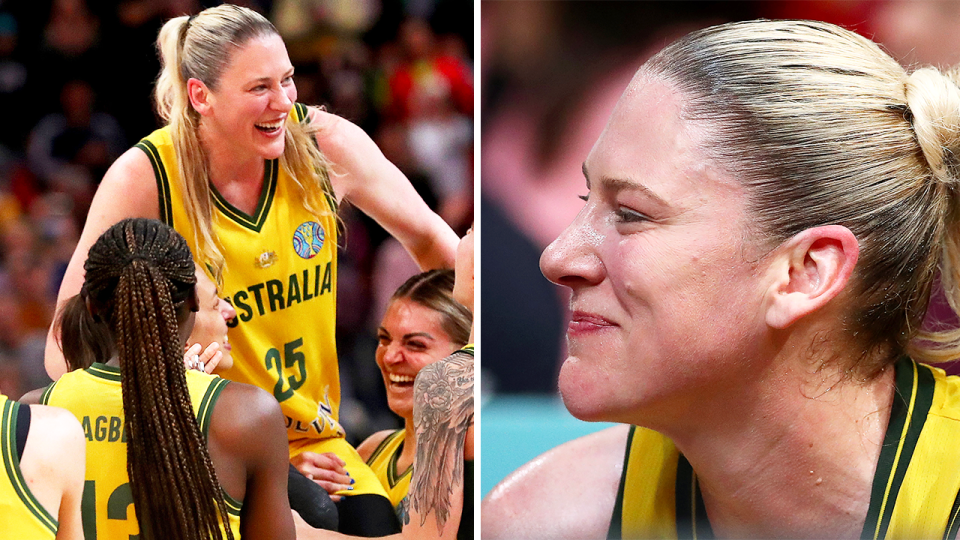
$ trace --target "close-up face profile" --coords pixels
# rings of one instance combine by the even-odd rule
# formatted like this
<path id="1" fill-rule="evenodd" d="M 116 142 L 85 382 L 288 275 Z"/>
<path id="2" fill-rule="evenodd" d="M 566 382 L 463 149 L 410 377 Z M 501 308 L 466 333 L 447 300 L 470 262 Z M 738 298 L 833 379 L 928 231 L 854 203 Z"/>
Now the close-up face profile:
<path id="1" fill-rule="evenodd" d="M 376 352 L 376 362 L 382 373 L 388 401 L 391 410 L 402 417 L 408 418 L 412 416 L 413 406 L 413 386 L 416 375 L 425 366 L 433 363 L 456 351 L 459 347 L 442 328 L 441 314 L 408 298 L 397 298 L 389 305 L 378 330 L 379 343 Z"/>
<path id="2" fill-rule="evenodd" d="M 196 273 L 197 277 L 196 291 L 199 303 L 192 332 L 186 343 L 191 344 L 198 343 L 204 348 L 215 342 L 219 344 L 219 350 L 224 354 L 217 367 L 217 372 L 229 369 L 233 364 L 231 353 L 232 348 L 229 342 L 227 323 L 236 317 L 236 312 L 231 304 L 219 296 L 216 286 L 204 272 L 198 268 Z"/>
<path id="3" fill-rule="evenodd" d="M 235 149 L 267 159 L 274 159 L 283 154 L 285 143 L 285 123 L 297 98 L 297 91 L 293 79 L 294 70 L 282 38 L 274 33 L 249 38 L 240 48 L 231 48 L 230 60 L 215 85 L 209 88 L 209 109 L 205 109 L 203 124 L 218 137 L 231 142 Z"/>
<path id="4" fill-rule="evenodd" d="M 670 84 L 640 73 L 626 90 L 584 165 L 588 193 L 583 209 L 563 234 L 543 252 L 541 267 L 547 279 L 572 290 L 570 323 L 567 332 L 569 355 L 561 368 L 559 385 L 566 404 L 574 415 L 584 419 L 629 421 L 629 411 L 671 409 L 677 402 L 716 386 L 720 378 L 743 373 L 737 357 L 753 340 L 760 325 L 758 265 L 750 261 L 743 188 L 703 157 L 700 143 L 703 128 L 683 119 L 683 97 Z"/>

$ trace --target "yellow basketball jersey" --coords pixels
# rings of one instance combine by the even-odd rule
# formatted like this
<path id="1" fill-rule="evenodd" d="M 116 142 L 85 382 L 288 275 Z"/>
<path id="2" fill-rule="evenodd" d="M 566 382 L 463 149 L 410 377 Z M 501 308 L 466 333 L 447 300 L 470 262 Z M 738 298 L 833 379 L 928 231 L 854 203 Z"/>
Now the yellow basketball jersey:
<path id="1" fill-rule="evenodd" d="M 397 470 L 397 464 L 405 438 L 405 429 L 399 429 L 386 437 L 379 445 L 366 462 L 377 476 L 386 491 L 391 502 L 396 508 L 407 494 L 412 476 L 412 465 L 402 472 Z"/>
<path id="2" fill-rule="evenodd" d="M 896 363 L 896 393 L 874 480 L 870 503 L 861 538 L 878 539 L 955 538 L 960 527 L 960 383 L 960 377 L 946 376 L 942 370 L 904 359 Z M 695 472 L 669 439 L 651 430 L 633 426 L 628 439 L 624 468 L 608 538 L 714 538 L 713 533 L 706 515 Z"/>
<path id="3" fill-rule="evenodd" d="M 235 366 L 224 374 L 225 378 L 254 385 L 274 394 L 285 414 L 289 439 L 343 437 L 344 432 L 338 421 L 340 398 L 338 363 L 335 340 L 337 275 L 337 220 L 329 202 L 326 215 L 317 218 L 302 206 L 299 186 L 277 160 L 266 162 L 262 191 L 256 211 L 251 216 L 233 207 L 211 186 L 214 203 L 214 231 L 227 262 L 219 292 L 237 309 L 238 317 L 229 335 Z M 184 184 L 179 176 L 175 150 L 169 130 L 163 127 L 135 145 L 148 155 L 153 165 L 160 195 L 160 217 L 187 239 L 195 255 L 200 252 L 193 224 L 188 221 L 183 211 Z M 299 104 L 293 109 L 301 121 L 306 118 L 306 108 Z"/>
<path id="4" fill-rule="evenodd" d="M 125 539 L 139 533 L 127 471 L 127 452 L 119 368 L 95 362 L 90 368 L 67 373 L 45 390 L 40 403 L 62 407 L 73 413 L 80 421 L 87 440 L 87 459 L 84 490 L 82 498 L 82 514 L 85 539 Z M 207 436 L 212 410 L 227 380 L 190 370 L 186 372 L 189 395 L 202 433 Z M 240 512 L 242 504 L 223 492 L 234 537 L 240 539 Z"/>
<path id="5" fill-rule="evenodd" d="M 17 411 L 21 405 L 0 394 L 0 454 L 2 454 L 3 470 L 0 474 L 0 537 L 30 540 L 37 539 L 55 539 L 59 523 L 36 499 L 29 489 L 20 469 L 20 460 L 16 450 Z"/>

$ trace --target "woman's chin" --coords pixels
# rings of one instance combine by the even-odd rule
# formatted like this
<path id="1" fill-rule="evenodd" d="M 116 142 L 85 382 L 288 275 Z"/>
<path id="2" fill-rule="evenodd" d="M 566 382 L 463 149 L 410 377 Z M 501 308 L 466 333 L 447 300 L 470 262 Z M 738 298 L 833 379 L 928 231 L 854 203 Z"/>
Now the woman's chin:
<path id="1" fill-rule="evenodd" d="M 607 420 L 608 408 L 605 403 L 609 396 L 609 388 L 604 391 L 603 385 L 594 380 L 590 373 L 583 373 L 574 366 L 569 366 L 566 362 L 561 370 L 558 385 L 561 397 L 568 411 L 575 417 L 581 420 L 593 422 Z"/>

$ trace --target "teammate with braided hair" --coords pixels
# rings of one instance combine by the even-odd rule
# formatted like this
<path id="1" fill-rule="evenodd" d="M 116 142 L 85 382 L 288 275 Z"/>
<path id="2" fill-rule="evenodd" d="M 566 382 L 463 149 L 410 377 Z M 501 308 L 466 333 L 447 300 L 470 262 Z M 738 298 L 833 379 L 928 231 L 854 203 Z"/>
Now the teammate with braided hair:
<path id="1" fill-rule="evenodd" d="M 193 257 L 183 237 L 157 220 L 138 218 L 115 223 L 91 246 L 84 267 L 86 275 L 81 293 L 67 302 L 62 319 L 77 322 L 74 331 L 63 333 L 61 341 L 66 359 L 89 357 L 96 360 L 89 368 L 68 373 L 44 390 L 39 401 L 69 409 L 81 422 L 87 438 L 87 486 L 84 493 L 84 528 L 87 538 L 125 538 L 129 535 L 160 539 L 260 538 L 294 538 L 293 522 L 286 495 L 287 459 L 283 419 L 275 399 L 260 389 L 183 368 L 183 352 L 198 306 Z"/>

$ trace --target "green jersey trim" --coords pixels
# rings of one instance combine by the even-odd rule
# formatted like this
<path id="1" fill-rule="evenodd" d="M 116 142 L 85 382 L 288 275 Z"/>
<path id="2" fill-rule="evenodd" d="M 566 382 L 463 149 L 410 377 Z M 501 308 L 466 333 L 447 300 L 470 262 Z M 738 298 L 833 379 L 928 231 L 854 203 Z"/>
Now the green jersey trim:
<path id="1" fill-rule="evenodd" d="M 23 477 L 20 467 L 20 459 L 17 454 L 15 436 L 17 428 L 17 414 L 20 404 L 9 400 L 4 403 L 0 425 L 7 428 L 3 432 L 3 436 L 0 442 L 0 447 L 6 472 L 17 495 L 27 508 L 45 528 L 55 535 L 58 528 L 58 521 L 42 506 L 29 489 Z"/>
<path id="2" fill-rule="evenodd" d="M 121 375 L 120 368 L 115 366 L 109 366 L 100 362 L 96 362 L 86 369 L 87 373 L 95 377 L 113 382 L 121 382 Z"/>
<path id="3" fill-rule="evenodd" d="M 158 150 L 154 144 L 148 140 L 143 139 L 134 146 L 145 152 L 150 160 L 154 173 L 159 195 L 158 199 L 160 220 L 169 226 L 173 227 L 172 205 L 171 194 L 168 177 L 162 159 Z"/>
<path id="4" fill-rule="evenodd" d="M 622 533 L 623 497 L 624 499 L 625 486 L 628 474 L 628 464 L 636 426 L 631 425 L 629 429 L 626 445 L 624 460 L 624 469 L 622 473 L 616 498 L 613 514 L 607 536 L 608 539 L 622 539 Z"/>
<path id="5" fill-rule="evenodd" d="M 207 388 L 197 412 L 197 417 L 198 423 L 204 438 L 206 440 L 208 436 L 210 421 L 215 404 L 225 386 L 229 382 L 225 379 L 217 378 Z"/>
<path id="6" fill-rule="evenodd" d="M 880 454 L 872 490 L 870 503 L 861 538 L 875 540 L 885 537 L 894 509 L 898 494 L 932 403 L 936 380 L 928 367 L 919 365 L 908 358 L 904 358 L 896 363 L 896 388 L 889 423 Z"/>
<path id="7" fill-rule="evenodd" d="M 253 215 L 249 215 L 235 207 L 224 198 L 211 182 L 210 186 L 215 205 L 221 213 L 243 227 L 259 233 L 265 222 L 276 191 L 279 168 L 279 160 L 265 160 L 263 182 L 260 195 Z"/>

